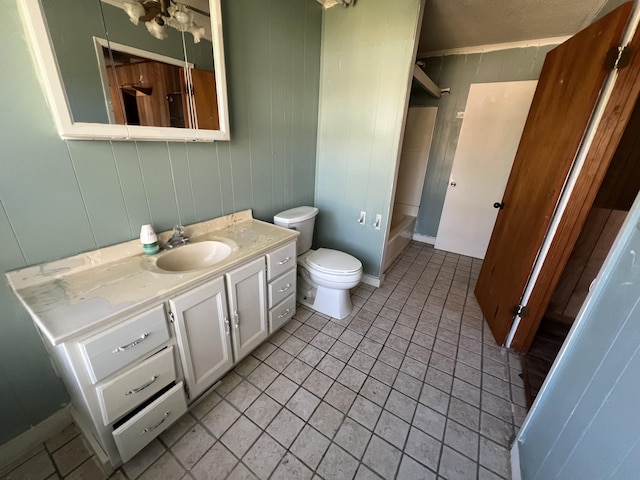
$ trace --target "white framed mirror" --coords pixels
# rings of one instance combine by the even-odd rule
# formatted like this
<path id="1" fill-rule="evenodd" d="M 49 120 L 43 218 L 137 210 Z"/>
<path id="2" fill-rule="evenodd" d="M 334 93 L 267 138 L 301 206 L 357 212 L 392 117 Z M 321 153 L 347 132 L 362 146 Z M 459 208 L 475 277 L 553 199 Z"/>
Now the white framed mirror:
<path id="1" fill-rule="evenodd" d="M 37 69 L 59 134 L 64 139 L 136 140 L 149 141 L 206 141 L 229 140 L 229 121 L 220 0 L 19 0 L 20 11 Z M 187 23 L 170 28 L 176 11 L 186 12 L 180 19 Z"/>

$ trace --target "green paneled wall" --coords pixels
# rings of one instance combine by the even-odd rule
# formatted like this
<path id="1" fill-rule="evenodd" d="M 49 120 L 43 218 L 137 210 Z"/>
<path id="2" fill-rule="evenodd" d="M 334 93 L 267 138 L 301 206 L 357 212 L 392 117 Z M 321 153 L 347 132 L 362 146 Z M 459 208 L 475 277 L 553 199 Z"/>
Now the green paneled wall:
<path id="1" fill-rule="evenodd" d="M 379 276 L 385 231 L 388 221 L 403 118 L 406 112 L 408 83 L 411 73 L 416 28 L 420 11 L 420 0 L 368 0 L 358 2 L 354 8 L 335 7 L 325 11 L 323 24 L 320 111 L 318 130 L 318 165 L 316 175 L 316 205 L 320 210 L 316 225 L 316 243 L 321 246 L 339 249 L 355 256 L 361 260 L 366 274 Z M 376 230 L 372 225 L 376 214 L 382 214 L 381 230 Z M 363 226 L 357 222 L 361 210 L 367 212 L 367 224 Z"/>
<path id="2" fill-rule="evenodd" d="M 410 100 L 411 105 L 426 105 L 439 107 L 416 227 L 416 233 L 433 237 L 437 235 L 438 228 L 461 127 L 463 120 L 456 118 L 457 112 L 464 112 L 471 83 L 481 83 L 538 79 L 546 54 L 554 45 L 507 49 L 485 53 L 450 55 L 427 58 L 425 70 L 431 79 L 441 88 L 450 88 L 452 92 L 437 99 L 422 93 L 412 93 Z"/>
<path id="3" fill-rule="evenodd" d="M 157 230 L 169 229 L 177 222 L 188 224 L 251 207 L 258 219 L 270 220 L 279 210 L 313 202 L 314 192 L 322 12 L 319 4 L 313 0 L 222 0 L 232 141 L 212 144 L 195 143 L 60 141 L 36 76 L 14 0 L 4 4 L 4 20 L 0 35 L 0 140 L 0 271 L 3 272 L 136 238 L 141 224 L 151 222 Z M 2 275 L 0 288 L 0 445 L 48 417 L 68 401 L 65 390 L 54 373 L 36 329 Z"/>

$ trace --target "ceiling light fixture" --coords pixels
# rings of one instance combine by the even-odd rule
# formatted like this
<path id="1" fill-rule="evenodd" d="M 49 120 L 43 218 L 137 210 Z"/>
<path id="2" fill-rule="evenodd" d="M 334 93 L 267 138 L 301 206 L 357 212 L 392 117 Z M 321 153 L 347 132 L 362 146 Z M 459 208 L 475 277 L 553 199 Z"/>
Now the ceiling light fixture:
<path id="1" fill-rule="evenodd" d="M 194 38 L 194 43 L 199 43 L 201 38 L 205 33 L 205 28 L 194 23 L 193 12 L 209 17 L 208 13 L 204 11 L 183 3 L 179 3 L 173 0 L 132 0 L 123 2 L 123 8 L 130 20 L 134 25 L 138 25 L 140 21 L 144 22 L 150 34 L 156 38 L 161 40 L 167 37 L 166 27 L 171 27 L 181 32 L 188 32 L 192 34 Z"/>

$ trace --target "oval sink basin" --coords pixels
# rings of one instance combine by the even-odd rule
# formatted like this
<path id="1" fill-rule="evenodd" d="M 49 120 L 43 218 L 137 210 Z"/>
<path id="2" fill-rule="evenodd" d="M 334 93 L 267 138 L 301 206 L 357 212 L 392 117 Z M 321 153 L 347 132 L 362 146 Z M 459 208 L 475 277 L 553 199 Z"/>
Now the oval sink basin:
<path id="1" fill-rule="evenodd" d="M 162 270 L 173 272 L 183 272 L 201 269 L 212 266 L 228 257 L 232 251 L 231 247 L 222 242 L 216 241 L 205 241 L 177 247 L 163 254 L 157 259 L 156 266 Z"/>

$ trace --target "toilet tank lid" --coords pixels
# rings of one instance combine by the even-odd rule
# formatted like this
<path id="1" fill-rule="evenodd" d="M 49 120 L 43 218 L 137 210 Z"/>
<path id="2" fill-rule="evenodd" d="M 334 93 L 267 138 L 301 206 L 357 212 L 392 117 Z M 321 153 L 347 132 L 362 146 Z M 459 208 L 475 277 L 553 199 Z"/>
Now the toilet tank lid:
<path id="1" fill-rule="evenodd" d="M 305 206 L 301 206 L 287 210 L 277 214 L 274 218 L 274 222 L 278 222 L 284 224 L 288 224 L 301 222 L 312 218 L 316 216 L 319 210 L 315 207 Z"/>

